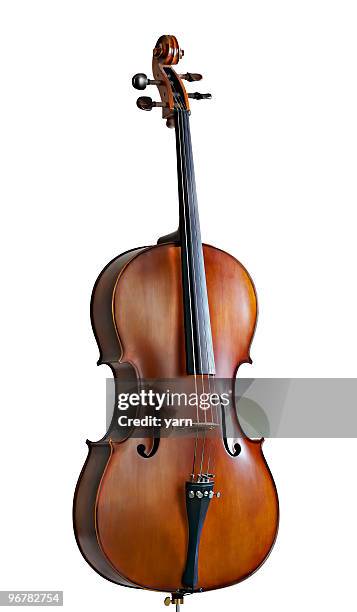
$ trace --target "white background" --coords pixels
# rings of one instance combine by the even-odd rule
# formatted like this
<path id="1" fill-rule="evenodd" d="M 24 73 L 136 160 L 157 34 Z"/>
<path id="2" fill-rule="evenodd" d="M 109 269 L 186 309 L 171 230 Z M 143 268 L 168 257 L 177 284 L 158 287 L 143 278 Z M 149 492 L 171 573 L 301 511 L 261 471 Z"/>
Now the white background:
<path id="1" fill-rule="evenodd" d="M 252 350 L 253 366 L 242 368 L 242 376 L 354 377 L 356 373 L 357 297 L 355 288 L 357 93 L 356 85 L 357 15 L 355 2 L 325 0 L 218 2 L 146 2 L 2 0 L 0 11 L 1 233 L 1 392 L 2 420 L 0 452 L 1 478 L 0 589 L 64 589 L 66 610 L 161 610 L 162 595 L 124 589 L 105 581 L 87 566 L 77 549 L 72 531 L 71 508 L 74 487 L 86 454 L 85 438 L 101 438 L 105 425 L 105 366 L 96 370 L 98 353 L 89 322 L 90 293 L 97 274 L 112 257 L 127 249 L 152 242 L 178 226 L 174 134 L 165 127 L 158 110 L 143 114 L 134 105 L 138 94 L 130 86 L 133 72 L 150 72 L 152 47 L 161 33 L 175 33 L 186 52 L 181 69 L 202 72 L 205 80 L 189 89 L 213 92 L 213 101 L 192 102 L 192 129 L 203 238 L 237 256 L 250 270 L 259 293 L 260 319 Z M 187 599 L 184 607 L 191 610 L 221 609 L 286 611 L 351 609 L 355 606 L 356 494 L 356 442 L 352 440 L 267 440 L 264 448 L 281 496 L 281 530 L 271 557 L 259 572 L 239 586 Z"/>

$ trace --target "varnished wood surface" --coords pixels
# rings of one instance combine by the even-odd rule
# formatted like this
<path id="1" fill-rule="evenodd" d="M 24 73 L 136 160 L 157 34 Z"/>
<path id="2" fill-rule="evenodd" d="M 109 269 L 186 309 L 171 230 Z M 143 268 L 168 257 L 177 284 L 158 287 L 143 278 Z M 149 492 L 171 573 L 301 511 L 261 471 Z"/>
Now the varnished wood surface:
<path id="1" fill-rule="evenodd" d="M 113 301 L 114 319 L 123 352 L 121 361 L 133 363 L 142 377 L 151 378 L 175 377 L 185 375 L 185 354 L 180 257 L 180 248 L 172 245 L 160 245 L 147 250 L 140 256 L 135 256 L 120 276 L 115 289 Z M 236 368 L 240 362 L 249 360 L 249 348 L 255 326 L 257 305 L 254 289 L 249 275 L 237 260 L 221 250 L 205 245 L 204 255 L 211 324 L 215 356 L 217 377 L 232 378 Z"/>
<path id="2" fill-rule="evenodd" d="M 157 453 L 148 460 L 136 453 L 138 444 L 148 441 L 133 438 L 122 443 L 110 442 L 111 453 L 97 490 L 94 515 L 97 544 L 104 559 L 127 583 L 158 590 L 171 591 L 182 588 L 181 579 L 185 563 L 187 543 L 187 524 L 184 490 L 191 468 L 194 442 L 192 438 L 166 438 L 161 440 Z M 274 483 L 261 451 L 261 444 L 241 437 L 242 452 L 235 459 L 227 453 L 220 437 L 210 441 L 214 458 L 215 489 L 222 492 L 221 499 L 212 499 L 203 530 L 199 558 L 199 589 L 212 589 L 238 582 L 256 570 L 269 553 L 275 539 L 278 522 L 278 501 Z M 112 294 L 112 313 L 116 337 L 122 351 L 121 361 L 131 363 L 138 375 L 147 378 L 171 378 L 185 375 L 185 355 L 180 261 L 180 248 L 172 245 L 160 245 L 138 253 L 120 269 Z M 237 260 L 220 250 L 204 245 L 204 255 L 217 377 L 233 378 L 238 364 L 249 360 L 249 349 L 256 322 L 256 297 L 250 277 Z M 237 424 L 237 436 L 242 435 Z"/>
<path id="3" fill-rule="evenodd" d="M 115 583 L 125 586 L 132 586 L 130 582 L 126 580 L 115 570 L 102 552 L 97 540 L 95 520 L 95 510 L 97 491 L 106 465 L 111 453 L 109 443 L 92 443 L 88 441 L 88 454 L 76 487 L 73 506 L 73 522 L 75 535 L 78 546 L 84 558 L 100 575 Z M 127 381 L 133 378 L 132 367 L 128 364 L 120 364 L 119 361 L 122 350 L 115 329 L 112 313 L 113 290 L 119 273 L 124 267 L 142 249 L 133 249 L 122 254 L 112 260 L 101 272 L 94 286 L 91 303 L 91 319 L 94 333 L 99 347 L 100 357 L 98 364 L 105 363 L 109 365 L 116 379 L 123 379 Z M 103 440 L 107 439 L 104 435 Z"/>
<path id="4" fill-rule="evenodd" d="M 118 573 L 103 555 L 98 543 L 95 530 L 95 509 L 96 497 L 101 478 L 106 465 L 110 456 L 110 447 L 108 444 L 101 446 L 93 445 L 89 443 L 88 455 L 77 485 L 74 498 L 73 513 L 73 520 L 76 539 L 81 552 L 88 563 L 101 575 L 111 581 L 126 586 L 131 585 L 122 577 Z"/>
<path id="5" fill-rule="evenodd" d="M 161 440 L 158 452 L 149 460 L 139 457 L 136 451 L 139 440 L 133 439 L 121 445 L 114 443 L 112 456 L 105 473 L 97 499 L 97 527 L 101 547 L 113 564 L 126 577 L 136 584 L 159 590 L 172 591 L 182 587 L 181 579 L 185 564 L 187 545 L 187 524 L 185 504 L 184 484 L 191 469 L 191 461 L 194 441 L 166 438 Z M 227 454 L 221 442 L 214 440 L 216 487 L 222 494 L 221 499 L 212 499 L 203 530 L 199 555 L 199 581 L 197 588 L 209 589 L 221 587 L 237 582 L 251 573 L 260 565 L 269 552 L 275 538 L 277 523 L 277 502 L 275 488 L 261 453 L 260 445 L 241 440 L 243 449 L 238 458 L 232 458 Z"/>
<path id="6" fill-rule="evenodd" d="M 112 309 L 113 290 L 118 276 L 127 263 L 141 251 L 146 248 L 131 249 L 115 258 L 103 269 L 96 282 L 92 293 L 91 306 L 91 318 L 93 330 L 97 341 L 100 352 L 100 356 L 98 364 L 105 363 L 114 365 L 120 361 L 122 351 L 119 340 L 115 331 L 115 325 L 113 320 Z"/>

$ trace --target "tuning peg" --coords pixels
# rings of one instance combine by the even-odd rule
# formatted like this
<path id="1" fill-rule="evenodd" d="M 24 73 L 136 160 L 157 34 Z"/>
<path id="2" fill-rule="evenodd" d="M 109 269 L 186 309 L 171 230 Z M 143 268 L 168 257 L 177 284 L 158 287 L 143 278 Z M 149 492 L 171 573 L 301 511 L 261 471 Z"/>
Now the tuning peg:
<path id="1" fill-rule="evenodd" d="M 189 82 L 198 81 L 202 79 L 202 75 L 197 73 L 193 73 L 187 72 L 188 73 L 178 75 L 180 78 L 188 81 Z"/>
<path id="2" fill-rule="evenodd" d="M 151 111 L 153 107 L 163 107 L 166 105 L 161 102 L 157 102 L 153 101 L 150 97 L 142 96 L 138 98 L 136 103 L 139 109 L 147 111 Z"/>
<path id="3" fill-rule="evenodd" d="M 187 97 L 197 100 L 207 99 L 211 99 L 212 98 L 212 94 L 209 93 L 205 94 L 204 94 L 197 92 L 193 93 L 189 93 Z"/>
<path id="4" fill-rule="evenodd" d="M 139 74 L 135 74 L 132 78 L 132 84 L 134 88 L 140 90 L 144 90 L 147 86 L 148 85 L 160 85 L 162 81 L 152 79 L 148 79 L 147 75 L 143 73 L 137 73 Z"/>

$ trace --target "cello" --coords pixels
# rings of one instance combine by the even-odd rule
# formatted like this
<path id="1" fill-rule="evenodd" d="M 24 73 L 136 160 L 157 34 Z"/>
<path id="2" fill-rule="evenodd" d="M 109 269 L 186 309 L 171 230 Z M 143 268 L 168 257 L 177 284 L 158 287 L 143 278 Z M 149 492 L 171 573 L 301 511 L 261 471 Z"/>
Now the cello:
<path id="1" fill-rule="evenodd" d="M 161 426 L 142 429 L 140 417 L 147 412 L 139 394 L 124 428 L 119 425 L 123 420 L 121 407 L 115 404 L 112 420 L 105 436 L 97 442 L 88 442 L 88 454 L 76 487 L 73 510 L 74 533 L 81 553 L 94 570 L 106 579 L 123 586 L 171 593 L 170 601 L 178 606 L 185 595 L 233 585 L 248 577 L 260 567 L 270 553 L 277 535 L 279 511 L 276 487 L 262 451 L 262 439 L 249 439 L 241 428 L 234 403 L 234 387 L 238 368 L 243 363 L 251 363 L 249 351 L 256 325 L 257 303 L 255 288 L 247 271 L 237 259 L 220 249 L 202 243 L 200 230 L 190 130 L 190 99 L 211 98 L 210 94 L 187 93 L 183 81 L 196 82 L 202 75 L 190 73 L 180 74 L 174 69 L 183 55 L 175 35 L 162 35 L 155 45 L 152 62 L 153 80 L 142 74 L 133 76 L 133 86 L 142 91 L 150 84 L 158 88 L 160 102 L 141 95 L 136 104 L 145 112 L 159 106 L 168 127 L 174 128 L 176 143 L 179 213 L 179 230 L 159 239 L 155 245 L 134 248 L 114 258 L 99 275 L 92 294 L 91 319 L 100 354 L 99 364 L 107 364 L 112 371 L 117 393 L 124 388 L 128 398 L 133 391 L 159 382 L 182 381 L 197 392 L 193 419 L 189 419 L 186 433 L 163 432 Z M 228 406 L 219 400 L 213 408 L 212 390 L 219 399 L 222 380 L 228 391 Z M 198 408 L 197 391 L 209 398 L 204 411 Z"/>

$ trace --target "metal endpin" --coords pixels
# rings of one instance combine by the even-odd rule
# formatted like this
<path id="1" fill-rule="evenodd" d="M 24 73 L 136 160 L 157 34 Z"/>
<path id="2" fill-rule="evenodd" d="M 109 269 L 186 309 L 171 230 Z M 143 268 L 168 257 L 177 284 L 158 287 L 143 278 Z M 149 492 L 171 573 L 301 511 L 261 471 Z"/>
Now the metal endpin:
<path id="1" fill-rule="evenodd" d="M 178 595 L 174 593 L 171 597 L 169 596 L 164 599 L 164 602 L 165 606 L 169 606 L 170 604 L 174 604 L 176 607 L 176 612 L 180 612 L 180 605 L 184 604 L 184 600 L 183 596 L 179 595 Z"/>

